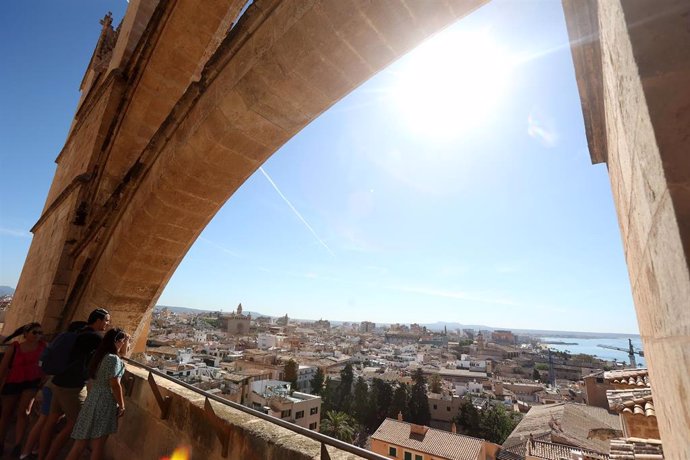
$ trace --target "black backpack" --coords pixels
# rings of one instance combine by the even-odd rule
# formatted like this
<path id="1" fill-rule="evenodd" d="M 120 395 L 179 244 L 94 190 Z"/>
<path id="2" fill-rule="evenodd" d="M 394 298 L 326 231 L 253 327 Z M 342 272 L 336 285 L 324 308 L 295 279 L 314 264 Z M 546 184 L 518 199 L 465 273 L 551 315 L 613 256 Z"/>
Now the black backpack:
<path id="1" fill-rule="evenodd" d="M 53 341 L 48 344 L 41 354 L 39 361 L 39 366 L 46 375 L 55 375 L 60 374 L 66 370 L 71 363 L 70 361 L 71 353 L 79 333 L 77 332 L 65 332 L 58 335 Z"/>

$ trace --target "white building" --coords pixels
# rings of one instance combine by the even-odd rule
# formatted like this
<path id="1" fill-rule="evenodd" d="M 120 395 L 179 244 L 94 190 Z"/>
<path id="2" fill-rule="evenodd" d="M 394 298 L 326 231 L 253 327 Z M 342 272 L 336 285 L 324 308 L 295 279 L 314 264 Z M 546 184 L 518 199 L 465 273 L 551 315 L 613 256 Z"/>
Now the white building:
<path id="1" fill-rule="evenodd" d="M 194 333 L 194 341 L 197 342 L 202 343 L 207 341 L 207 332 L 198 330 L 197 329 Z"/>
<path id="2" fill-rule="evenodd" d="M 321 397 L 295 391 L 290 394 L 291 387 L 289 382 L 274 380 L 260 380 L 251 383 L 251 389 L 246 405 L 269 415 L 291 422 L 308 429 L 318 431 L 320 425 Z"/>
<path id="3" fill-rule="evenodd" d="M 315 375 L 317 371 L 317 367 L 308 365 L 299 365 L 297 383 L 297 390 L 301 392 L 311 393 L 311 382 Z"/>
<path id="4" fill-rule="evenodd" d="M 261 333 L 257 337 L 257 348 L 264 350 L 270 349 L 271 348 L 282 347 L 283 343 L 287 336 L 275 334 Z"/>
<path id="5" fill-rule="evenodd" d="M 475 381 L 471 382 L 461 383 L 455 383 L 455 393 L 459 396 L 463 396 L 468 393 L 482 394 L 483 388 L 482 383 L 478 383 Z"/>

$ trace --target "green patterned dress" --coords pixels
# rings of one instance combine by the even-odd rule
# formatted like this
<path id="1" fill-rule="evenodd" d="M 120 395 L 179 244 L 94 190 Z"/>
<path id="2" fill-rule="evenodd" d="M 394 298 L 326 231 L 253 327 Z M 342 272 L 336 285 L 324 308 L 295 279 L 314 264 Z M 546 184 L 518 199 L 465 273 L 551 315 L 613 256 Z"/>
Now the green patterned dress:
<path id="1" fill-rule="evenodd" d="M 97 370 L 96 377 L 93 381 L 89 392 L 76 421 L 71 437 L 78 440 L 94 439 L 115 433 L 117 429 L 117 404 L 110 387 L 110 379 L 114 377 L 121 378 L 124 373 L 125 367 L 123 362 L 117 355 L 107 354 L 103 358 Z"/>

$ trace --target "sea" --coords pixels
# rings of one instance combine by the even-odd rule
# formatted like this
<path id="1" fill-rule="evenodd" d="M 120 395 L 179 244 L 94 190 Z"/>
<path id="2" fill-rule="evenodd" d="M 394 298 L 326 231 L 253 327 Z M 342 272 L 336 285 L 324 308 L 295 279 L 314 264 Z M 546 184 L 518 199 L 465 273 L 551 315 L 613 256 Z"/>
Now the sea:
<path id="1" fill-rule="evenodd" d="M 629 362 L 627 351 L 628 347 L 628 337 L 606 338 L 584 338 L 542 337 L 539 339 L 543 342 L 558 341 L 572 343 L 577 343 L 577 345 L 565 345 L 549 344 L 548 347 L 559 351 L 567 350 L 571 354 L 576 354 L 580 353 L 584 354 L 593 355 L 599 358 L 610 361 L 616 360 L 619 362 Z M 637 350 L 643 349 L 640 336 L 631 336 L 633 347 Z M 626 352 L 619 351 L 598 347 L 600 344 L 626 349 Z M 646 366 L 645 359 L 636 354 L 636 361 L 638 365 Z"/>

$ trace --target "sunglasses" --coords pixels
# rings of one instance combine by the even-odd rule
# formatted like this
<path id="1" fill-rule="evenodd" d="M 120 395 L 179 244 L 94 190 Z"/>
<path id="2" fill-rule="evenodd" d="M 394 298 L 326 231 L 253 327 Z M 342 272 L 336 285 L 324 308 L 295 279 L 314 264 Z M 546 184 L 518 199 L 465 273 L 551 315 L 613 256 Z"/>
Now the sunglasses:
<path id="1" fill-rule="evenodd" d="M 34 330 L 29 333 L 32 333 L 34 335 L 43 335 L 43 331 L 40 331 Z"/>

